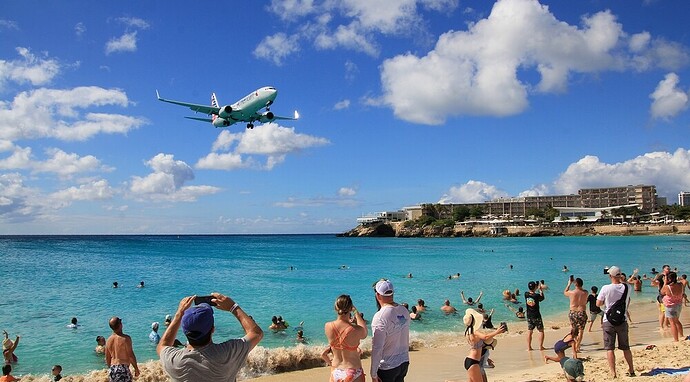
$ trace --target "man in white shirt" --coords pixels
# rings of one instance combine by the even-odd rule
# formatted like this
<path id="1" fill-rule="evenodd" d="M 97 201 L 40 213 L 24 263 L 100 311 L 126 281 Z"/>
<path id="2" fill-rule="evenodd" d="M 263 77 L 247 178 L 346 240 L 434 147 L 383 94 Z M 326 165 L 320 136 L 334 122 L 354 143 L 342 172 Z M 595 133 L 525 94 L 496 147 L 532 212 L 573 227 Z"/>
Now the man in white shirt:
<path id="1" fill-rule="evenodd" d="M 371 376 L 373 382 L 403 382 L 409 366 L 409 333 L 410 317 L 406 308 L 394 302 L 394 293 L 393 284 L 389 281 L 384 279 L 377 282 L 374 286 L 377 304 L 381 307 L 373 317 L 371 322 L 372 332 Z"/>
<path id="2" fill-rule="evenodd" d="M 611 373 L 613 378 L 617 378 L 615 366 L 615 347 L 616 337 L 618 340 L 618 348 L 622 350 L 629 369 L 626 376 L 635 376 L 632 355 L 629 344 L 628 333 L 628 324 L 627 319 L 621 324 L 617 326 L 610 323 L 607 319 L 607 315 L 604 314 L 602 325 L 604 345 L 604 348 L 607 352 L 607 358 Z M 604 312 L 608 312 L 611 307 L 626 293 L 626 311 L 629 307 L 630 301 L 630 293 L 629 288 L 625 288 L 626 284 L 621 281 L 622 274 L 620 270 L 617 266 L 613 266 L 608 269 L 608 274 L 611 280 L 611 284 L 605 285 L 601 288 L 596 304 L 600 307 L 605 306 Z"/>

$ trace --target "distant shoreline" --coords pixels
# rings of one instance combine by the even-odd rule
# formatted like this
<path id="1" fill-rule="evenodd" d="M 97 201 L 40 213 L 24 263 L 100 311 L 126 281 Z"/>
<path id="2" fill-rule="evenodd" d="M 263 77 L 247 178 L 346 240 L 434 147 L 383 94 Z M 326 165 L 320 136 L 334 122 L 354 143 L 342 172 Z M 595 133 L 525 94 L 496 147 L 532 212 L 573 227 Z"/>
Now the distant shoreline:
<path id="1" fill-rule="evenodd" d="M 644 236 L 667 235 L 690 235 L 690 223 L 658 224 L 604 225 L 580 223 L 561 226 L 530 226 L 518 225 L 510 226 L 506 225 L 497 227 L 484 224 L 465 225 L 457 224 L 453 227 L 441 227 L 429 225 L 422 227 L 405 227 L 403 222 L 395 222 L 393 223 L 377 223 L 358 226 L 349 231 L 338 235 L 344 237 L 426 237 L 430 238 L 437 237 L 534 237 L 557 236 Z"/>

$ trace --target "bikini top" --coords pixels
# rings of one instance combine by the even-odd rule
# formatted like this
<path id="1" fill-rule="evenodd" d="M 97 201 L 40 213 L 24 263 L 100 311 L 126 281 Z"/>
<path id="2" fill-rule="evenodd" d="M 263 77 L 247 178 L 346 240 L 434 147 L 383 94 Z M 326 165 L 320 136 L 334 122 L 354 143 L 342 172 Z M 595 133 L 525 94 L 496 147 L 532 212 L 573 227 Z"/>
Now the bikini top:
<path id="1" fill-rule="evenodd" d="M 344 330 L 340 331 L 337 330 L 334 323 L 331 321 L 331 326 L 335 335 L 335 340 L 330 343 L 331 348 L 341 350 L 356 351 L 359 345 L 346 345 L 345 340 L 348 334 L 353 330 L 354 330 L 354 326 L 348 325 Z"/>

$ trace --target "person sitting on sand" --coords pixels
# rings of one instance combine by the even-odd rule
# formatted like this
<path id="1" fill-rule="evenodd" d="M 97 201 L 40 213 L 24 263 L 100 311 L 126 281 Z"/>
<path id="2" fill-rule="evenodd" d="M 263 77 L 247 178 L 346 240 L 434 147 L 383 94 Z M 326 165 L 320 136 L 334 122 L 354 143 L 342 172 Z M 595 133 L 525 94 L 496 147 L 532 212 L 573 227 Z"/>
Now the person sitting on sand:
<path id="1" fill-rule="evenodd" d="M 368 333 L 366 325 L 362 317 L 355 307 L 349 295 L 341 295 L 336 299 L 334 307 L 337 316 L 336 320 L 326 323 L 324 327 L 325 334 L 328 340 L 333 357 L 329 364 L 331 367 L 331 381 L 338 382 L 352 381 L 353 382 L 365 382 L 365 375 L 358 350 L 360 341 L 367 337 Z M 351 312 L 357 321 L 354 325 L 350 320 Z"/>
<path id="2" fill-rule="evenodd" d="M 2 343 L 3 349 L 3 353 L 5 364 L 16 363 L 18 359 L 14 352 L 18 345 L 20 338 L 17 334 L 15 341 L 9 340 L 9 335 L 7 331 L 3 330 L 4 338 Z"/>
<path id="3" fill-rule="evenodd" d="M 483 291 L 480 291 L 480 292 L 476 300 L 475 299 L 474 301 L 472 297 L 468 298 L 465 298 L 464 291 L 461 291 L 461 297 L 463 301 L 463 303 L 467 305 L 472 306 L 478 303 L 481 299 L 483 295 Z"/>
<path id="4" fill-rule="evenodd" d="M 450 302 L 447 298 L 444 302 L 444 304 L 440 309 L 446 314 L 452 314 L 457 312 L 457 309 L 451 305 L 450 306 Z"/>
<path id="5" fill-rule="evenodd" d="M 100 335 L 96 337 L 96 341 L 97 345 L 95 348 L 95 352 L 98 354 L 103 355 L 105 352 L 106 339 L 102 336 L 101 337 Z"/>
<path id="6" fill-rule="evenodd" d="M 566 381 L 570 382 L 577 381 L 583 381 L 584 375 L 584 366 L 581 360 L 575 357 L 571 358 L 565 356 L 565 350 L 574 342 L 572 333 L 565 336 L 563 340 L 559 340 L 554 346 L 554 350 L 556 353 L 556 357 L 551 357 L 545 354 L 545 363 L 549 360 L 559 362 L 563 370 Z M 568 341 L 568 337 L 570 337 Z"/>
<path id="7" fill-rule="evenodd" d="M 503 325 L 494 331 L 489 333 L 483 333 L 479 331 L 483 319 L 482 314 L 471 308 L 467 309 L 463 318 L 463 322 L 466 326 L 465 337 L 470 346 L 470 351 L 464 361 L 464 366 L 467 371 L 469 382 L 481 382 L 487 379 L 482 363 L 482 354 L 485 349 L 485 343 L 491 343 L 493 338 L 499 334 L 505 332 L 506 328 Z"/>
<path id="8" fill-rule="evenodd" d="M 19 379 L 11 375 L 12 368 L 10 364 L 7 364 L 2 367 L 2 377 L 0 377 L 0 382 L 10 382 L 19 381 Z"/>
<path id="9" fill-rule="evenodd" d="M 423 299 L 419 299 L 418 298 L 416 307 L 419 314 L 426 311 L 425 301 Z"/>

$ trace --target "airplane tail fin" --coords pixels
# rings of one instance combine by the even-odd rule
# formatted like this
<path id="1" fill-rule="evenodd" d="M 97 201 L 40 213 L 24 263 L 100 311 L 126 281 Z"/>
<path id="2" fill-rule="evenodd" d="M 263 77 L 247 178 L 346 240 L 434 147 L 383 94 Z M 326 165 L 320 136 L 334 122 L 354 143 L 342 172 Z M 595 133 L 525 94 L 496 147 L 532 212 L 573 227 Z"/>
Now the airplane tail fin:
<path id="1" fill-rule="evenodd" d="M 219 107 L 218 100 L 217 102 L 216 94 L 213 92 L 211 95 L 211 106 L 215 107 Z"/>

